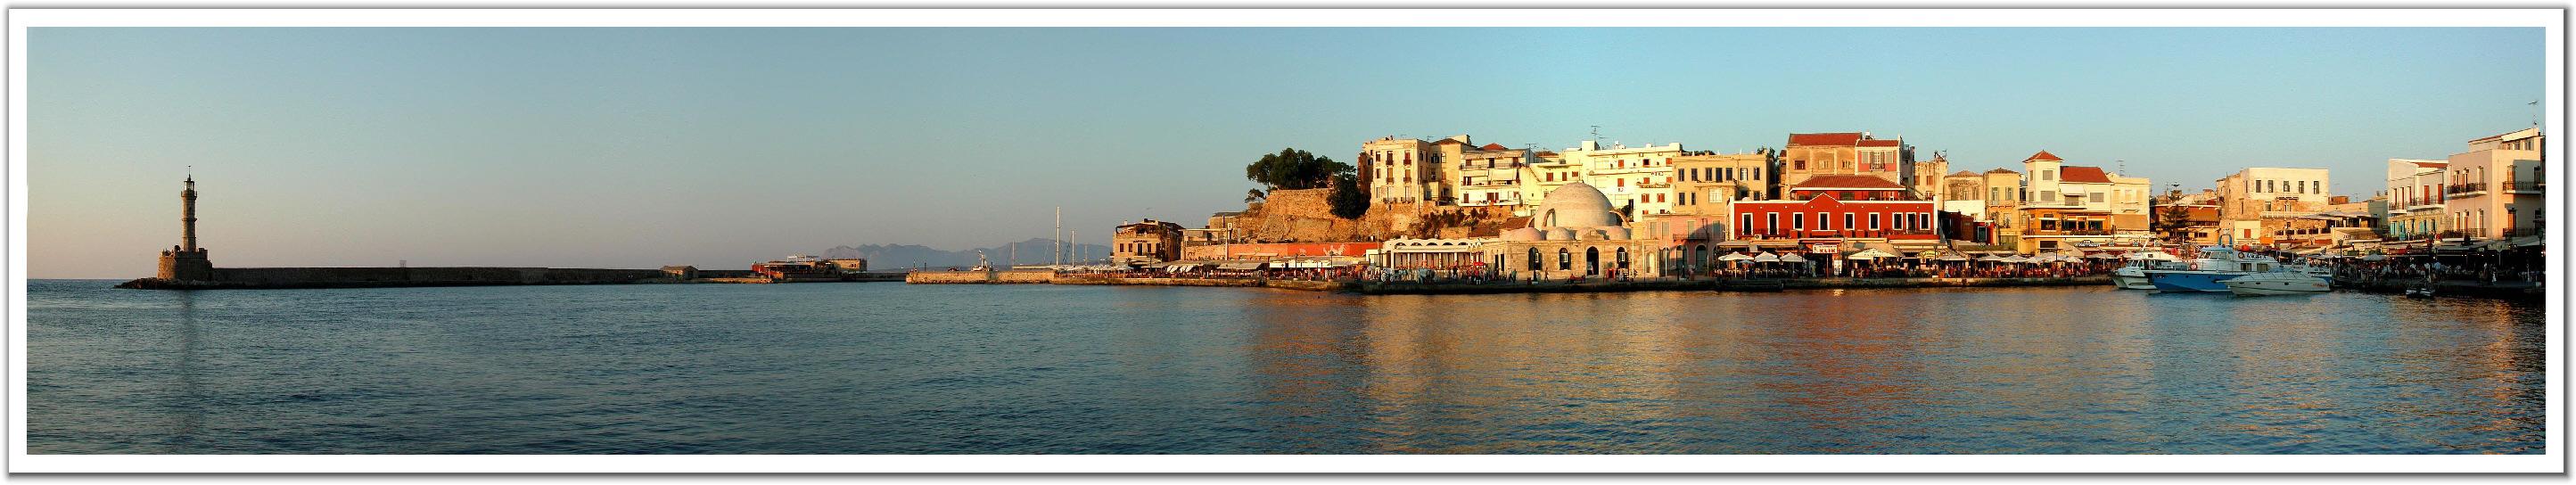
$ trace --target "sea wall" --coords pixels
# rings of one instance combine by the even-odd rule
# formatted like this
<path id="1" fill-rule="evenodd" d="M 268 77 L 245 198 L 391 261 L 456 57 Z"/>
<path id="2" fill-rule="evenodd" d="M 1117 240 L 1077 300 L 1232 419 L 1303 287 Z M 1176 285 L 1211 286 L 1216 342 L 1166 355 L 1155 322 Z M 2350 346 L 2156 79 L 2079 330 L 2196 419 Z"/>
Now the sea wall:
<path id="1" fill-rule="evenodd" d="M 203 281 L 179 281 L 150 278 L 135 280 L 117 286 L 121 288 L 172 289 L 352 288 L 371 287 L 521 285 L 576 284 L 672 283 L 683 282 L 657 269 L 620 269 L 497 267 L 282 267 L 278 268 L 213 268 L 210 279 Z"/>

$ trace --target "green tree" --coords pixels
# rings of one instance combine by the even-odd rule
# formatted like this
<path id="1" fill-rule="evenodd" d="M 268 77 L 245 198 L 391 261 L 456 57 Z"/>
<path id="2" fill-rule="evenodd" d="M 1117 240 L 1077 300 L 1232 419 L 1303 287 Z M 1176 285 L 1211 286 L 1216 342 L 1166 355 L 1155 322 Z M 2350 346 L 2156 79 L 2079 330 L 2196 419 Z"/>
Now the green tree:
<path id="1" fill-rule="evenodd" d="M 1352 173 L 1356 169 L 1348 164 L 1335 161 L 1327 157 L 1318 157 L 1309 152 L 1288 147 L 1277 154 L 1266 154 L 1246 167 L 1247 179 L 1264 184 L 1272 190 L 1294 190 L 1324 188 L 1334 182 L 1334 177 Z"/>
<path id="2" fill-rule="evenodd" d="M 1250 189 L 1244 202 L 1247 203 L 1251 203 L 1260 202 L 1266 199 L 1266 195 L 1261 189 Z"/>
<path id="3" fill-rule="evenodd" d="M 1359 185 L 1357 176 L 1348 172 L 1332 176 L 1332 192 L 1326 197 L 1331 207 L 1330 212 L 1334 215 L 1345 219 L 1356 220 L 1365 214 L 1371 203 L 1371 197 L 1367 190 Z"/>

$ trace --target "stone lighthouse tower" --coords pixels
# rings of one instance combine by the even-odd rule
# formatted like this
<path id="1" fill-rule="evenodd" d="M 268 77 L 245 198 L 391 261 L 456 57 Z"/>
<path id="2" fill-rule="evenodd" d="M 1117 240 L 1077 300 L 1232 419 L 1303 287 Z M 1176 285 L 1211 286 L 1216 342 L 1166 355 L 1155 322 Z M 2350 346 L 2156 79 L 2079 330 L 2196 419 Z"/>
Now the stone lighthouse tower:
<path id="1" fill-rule="evenodd" d="M 183 203 L 183 244 L 161 253 L 159 260 L 159 279 L 178 281 L 211 281 L 212 269 L 206 249 L 198 247 L 195 226 L 197 220 L 194 214 L 195 203 L 197 196 L 192 175 L 185 182 L 185 187 L 180 195 Z"/>

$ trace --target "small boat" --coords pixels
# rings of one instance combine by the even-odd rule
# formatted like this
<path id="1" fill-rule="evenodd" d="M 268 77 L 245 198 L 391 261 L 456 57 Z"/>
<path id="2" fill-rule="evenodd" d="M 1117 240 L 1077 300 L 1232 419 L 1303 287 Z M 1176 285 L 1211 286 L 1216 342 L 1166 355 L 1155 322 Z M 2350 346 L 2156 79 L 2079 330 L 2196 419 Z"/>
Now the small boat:
<path id="1" fill-rule="evenodd" d="M 2430 287 L 2410 287 L 2405 292 L 2405 296 L 2409 298 L 2430 298 L 2434 296 L 2434 290 Z"/>
<path id="2" fill-rule="evenodd" d="M 2127 261 L 2125 265 L 2113 271 L 2111 278 L 2117 288 L 2126 289 L 2151 290 L 2157 289 L 2144 271 L 2151 269 L 2167 269 L 2173 267 L 2178 263 L 2178 259 L 2167 253 L 2151 251 L 2138 251 L 2125 254 L 2121 257 Z"/>
<path id="3" fill-rule="evenodd" d="M 2248 296 L 2306 294 L 2324 293 L 2330 290 L 2330 281 L 2309 275 L 2302 272 L 2284 270 L 2249 275 L 2226 279 L 2219 282 L 2237 295 Z"/>

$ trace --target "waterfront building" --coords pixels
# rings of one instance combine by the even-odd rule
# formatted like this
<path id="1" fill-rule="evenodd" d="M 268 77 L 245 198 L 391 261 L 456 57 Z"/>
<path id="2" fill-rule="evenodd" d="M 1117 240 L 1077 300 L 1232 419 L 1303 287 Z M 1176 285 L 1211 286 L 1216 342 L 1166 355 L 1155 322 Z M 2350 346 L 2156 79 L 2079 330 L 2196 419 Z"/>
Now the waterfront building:
<path id="1" fill-rule="evenodd" d="M 1538 168 L 1544 179 L 1540 181 L 1540 189 L 1550 194 L 1568 184 L 1580 182 L 1603 194 L 1624 217 L 1632 218 L 1647 214 L 1669 213 L 1672 206 L 1672 158 L 1688 154 L 1678 142 L 1660 146 L 1628 147 L 1616 142 L 1604 148 L 1595 141 L 1585 140 L 1577 147 L 1564 150 L 1558 159 L 1544 162 Z M 1538 202 L 1545 203 L 1543 195 Z"/>
<path id="2" fill-rule="evenodd" d="M 1111 264 L 1131 266 L 1181 260 L 1183 226 L 1175 223 L 1145 219 L 1139 222 L 1119 225 L 1113 234 L 1113 254 L 1110 260 Z"/>
<path id="3" fill-rule="evenodd" d="M 2221 217 L 2231 229 L 2222 235 L 2223 245 L 2271 245 L 2260 221 L 2266 217 L 2295 217 L 2320 213 L 2328 202 L 2329 186 L 2328 171 L 2324 169 L 2258 167 L 2245 169 L 2217 181 L 2216 194 L 2221 210 Z"/>
<path id="4" fill-rule="evenodd" d="M 1665 240 L 1663 255 L 1668 267 L 1706 268 L 1718 254 L 1711 252 L 1714 245 L 1725 241 L 1731 231 L 1733 202 L 1739 200 L 1765 200 L 1773 198 L 1770 181 L 1775 179 L 1773 153 L 1766 150 L 1757 153 L 1727 154 L 1702 151 L 1672 158 L 1674 200 L 1668 213 L 1642 215 L 1637 226 L 1641 237 Z"/>
<path id="5" fill-rule="evenodd" d="M 2023 219 L 2020 206 L 2026 197 L 2023 187 L 2024 180 L 2023 173 L 2003 168 L 1997 168 L 1982 173 L 1986 195 L 1982 204 L 1985 212 L 1985 218 L 1992 226 L 1990 244 L 2017 245 L 2021 233 Z"/>
<path id="6" fill-rule="evenodd" d="M 1518 211 L 1523 204 L 1522 176 L 1535 161 L 1531 150 L 1510 148 L 1495 144 L 1470 147 L 1468 136 L 1460 136 L 1433 144 L 1441 151 L 1439 159 L 1455 161 L 1445 182 L 1457 192 L 1453 205 L 1473 207 L 1503 207 Z"/>
<path id="7" fill-rule="evenodd" d="M 2111 174 L 2097 167 L 2066 165 L 2064 159 L 2043 150 L 2023 160 L 2028 177 L 2024 178 L 2017 225 L 2019 229 L 2013 243 L 2021 253 L 2051 252 L 2075 248 L 2138 244 L 2150 238 L 2151 222 L 2145 215 L 2145 179 L 2133 179 L 2126 184 L 2116 183 Z M 2115 208 L 2132 207 L 2132 213 L 2119 214 Z M 2124 206 L 2121 201 L 2134 196 L 2134 206 Z M 2129 220 L 2117 219 L 2118 215 L 2129 215 Z"/>
<path id="8" fill-rule="evenodd" d="M 1520 279 L 1560 280 L 1609 278 L 1615 276 L 1651 277 L 1663 274 L 1662 260 L 1654 255 L 1662 245 L 1662 240 L 1634 238 L 1625 218 L 1611 204 L 1610 199 L 1599 190 L 1583 182 L 1576 181 L 1561 185 L 1546 195 L 1526 220 L 1527 226 L 1504 231 L 1496 241 L 1481 244 L 1486 262 L 1500 274 Z"/>
<path id="9" fill-rule="evenodd" d="M 1428 140 L 1400 139 L 1391 136 L 1364 143 L 1356 167 L 1367 181 L 1370 192 L 1377 204 L 1404 204 L 1438 200 L 1446 194 L 1438 152 Z"/>
<path id="10" fill-rule="evenodd" d="M 1884 246 L 1901 251 L 1926 249 L 1940 244 L 1938 206 L 1903 185 L 1873 175 L 1827 175 L 1810 177 L 1802 184 L 1785 190 L 1783 200 L 1735 201 L 1736 237 L 1747 240 L 1792 241 L 1809 253 L 1835 254 L 1844 249 Z"/>
<path id="11" fill-rule="evenodd" d="M 833 267 L 837 270 L 846 273 L 864 272 L 867 271 L 867 260 L 862 258 L 835 258 L 831 259 L 823 259 L 822 262 Z"/>
<path id="12" fill-rule="evenodd" d="M 2448 157 L 2445 207 L 2452 232 L 2470 240 L 2508 239 L 2539 236 L 2545 217 L 2542 156 L 2545 138 L 2536 127 L 2470 141 L 2470 151 Z"/>
<path id="13" fill-rule="evenodd" d="M 2448 160 L 2389 159 L 2385 195 L 2389 202 L 2386 209 L 2387 227 L 2390 241 L 2420 240 L 2431 237 L 2448 227 L 2443 223 L 2447 216 L 2442 208 L 2446 192 L 2444 178 L 2447 174 Z"/>
<path id="14" fill-rule="evenodd" d="M 1906 171 L 1906 185 L 1937 204 L 1950 200 L 1945 192 L 1944 185 L 1950 168 L 1945 155 L 1936 152 L 1934 160 L 1908 162 L 1909 167 Z"/>
<path id="15" fill-rule="evenodd" d="M 1780 187 L 1785 190 L 1795 187 L 1814 177 L 1832 175 L 1863 175 L 1878 178 L 1903 187 L 1911 187 L 1914 151 L 1912 147 L 1904 144 L 1902 139 L 1874 139 L 1869 132 L 1851 133 L 1813 133 L 1791 134 L 1780 158 L 1783 164 L 1780 174 Z"/>
<path id="16" fill-rule="evenodd" d="M 1398 238 L 1383 242 L 1371 263 L 1381 268 L 1408 269 L 1471 270 L 1490 259 L 1486 255 L 1485 245 L 1498 242 L 1498 238 L 1418 239 L 1411 238 Z"/>
<path id="17" fill-rule="evenodd" d="M 1971 171 L 1962 170 L 1942 177 L 1934 199 L 1943 212 L 1957 214 L 1966 220 L 1957 226 L 1962 230 L 1950 234 L 1950 239 L 1965 240 L 1990 244 L 1995 241 L 1995 224 L 1988 209 L 1990 191 L 1988 186 L 1989 176 Z"/>

